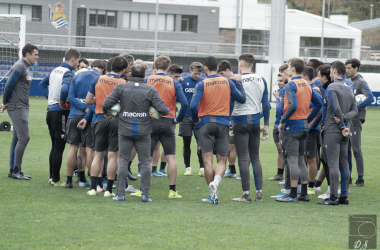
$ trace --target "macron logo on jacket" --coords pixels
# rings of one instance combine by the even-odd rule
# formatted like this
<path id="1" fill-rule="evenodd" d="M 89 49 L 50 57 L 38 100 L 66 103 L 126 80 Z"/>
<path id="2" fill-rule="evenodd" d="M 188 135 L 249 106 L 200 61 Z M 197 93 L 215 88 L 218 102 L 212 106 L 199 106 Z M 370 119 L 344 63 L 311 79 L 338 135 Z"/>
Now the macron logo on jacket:
<path id="1" fill-rule="evenodd" d="M 147 113 L 143 112 L 142 113 L 132 112 L 123 112 L 123 116 L 126 117 L 147 117 Z"/>

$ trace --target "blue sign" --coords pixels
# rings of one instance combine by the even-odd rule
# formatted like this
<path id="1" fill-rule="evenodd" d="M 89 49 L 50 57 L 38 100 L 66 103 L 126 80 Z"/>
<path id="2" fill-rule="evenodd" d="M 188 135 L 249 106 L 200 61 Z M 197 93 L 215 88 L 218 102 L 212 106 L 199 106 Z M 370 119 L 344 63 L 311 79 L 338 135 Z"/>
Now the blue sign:
<path id="1" fill-rule="evenodd" d="M 374 97 L 374 99 L 372 103 L 369 105 L 375 107 L 380 107 L 380 92 L 372 92 Z"/>
<path id="2" fill-rule="evenodd" d="M 38 86 L 42 79 L 32 79 L 32 81 L 30 87 L 30 91 L 29 95 L 32 96 L 43 96 L 43 95 Z M 9 78 L 4 78 L 3 81 L 0 82 L 0 95 L 2 95 L 3 94 L 5 89 L 5 85 L 8 79 Z"/>

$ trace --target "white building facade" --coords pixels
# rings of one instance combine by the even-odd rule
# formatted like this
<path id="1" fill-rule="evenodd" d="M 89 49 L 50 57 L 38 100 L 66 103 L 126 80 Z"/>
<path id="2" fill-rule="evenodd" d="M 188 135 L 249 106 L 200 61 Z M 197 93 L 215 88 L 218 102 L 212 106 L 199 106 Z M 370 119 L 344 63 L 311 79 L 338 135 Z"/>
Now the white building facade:
<path id="1" fill-rule="evenodd" d="M 300 57 L 306 60 L 312 58 L 321 58 L 322 17 L 298 10 L 288 9 L 286 15 L 284 53 L 284 59 L 287 60 L 293 57 Z M 268 52 L 270 23 L 271 5 L 267 4 L 265 0 L 240 0 L 240 7 L 243 6 L 241 27 L 243 31 L 242 38 L 242 52 L 249 52 L 254 53 L 257 59 L 268 60 Z M 331 19 L 324 18 L 324 52 L 322 57 L 324 62 L 331 62 L 337 60 L 345 60 L 349 58 L 360 58 L 361 38 L 361 30 L 348 26 L 347 17 L 344 13 L 337 13 L 340 15 L 331 15 Z M 160 8 L 164 8 L 165 4 L 192 5 L 212 7 L 218 7 L 220 12 L 219 19 L 219 42 L 224 43 L 235 43 L 236 16 L 237 0 L 159 0 Z M 155 3 L 157 0 L 132 0 L 135 2 L 144 2 Z"/>

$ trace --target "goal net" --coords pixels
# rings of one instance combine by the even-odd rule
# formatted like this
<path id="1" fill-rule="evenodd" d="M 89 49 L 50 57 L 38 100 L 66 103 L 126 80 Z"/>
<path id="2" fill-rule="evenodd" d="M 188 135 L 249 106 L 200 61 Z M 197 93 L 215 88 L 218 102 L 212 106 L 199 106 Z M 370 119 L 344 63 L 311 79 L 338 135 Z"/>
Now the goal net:
<path id="1" fill-rule="evenodd" d="M 26 20 L 25 15 L 0 15 L 0 94 L 4 94 L 4 89 L 7 78 L 9 75 L 11 66 L 22 57 L 22 49 L 25 44 L 25 26 Z"/>

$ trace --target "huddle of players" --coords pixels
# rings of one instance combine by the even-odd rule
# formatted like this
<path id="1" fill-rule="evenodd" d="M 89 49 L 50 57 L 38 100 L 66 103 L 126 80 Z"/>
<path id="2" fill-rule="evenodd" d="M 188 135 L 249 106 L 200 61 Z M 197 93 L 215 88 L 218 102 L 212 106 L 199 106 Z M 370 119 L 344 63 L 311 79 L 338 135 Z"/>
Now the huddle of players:
<path id="1" fill-rule="evenodd" d="M 351 181 L 351 166 L 350 151 L 352 146 L 357 163 L 358 179 L 353 186 L 364 186 L 363 173 L 363 159 L 361 151 L 361 135 L 362 123 L 364 123 L 366 107 L 372 102 L 373 96 L 366 82 L 357 74 L 361 63 L 356 59 L 350 59 L 344 63 L 337 61 L 329 65 L 324 65 L 316 59 L 310 60 L 305 68 L 303 61 L 299 59 L 292 59 L 280 67 L 278 76 L 279 90 L 272 93 L 276 98 L 276 119 L 273 133 L 278 152 L 278 173 L 269 180 L 282 180 L 285 165 L 285 176 L 284 189 L 278 194 L 270 197 L 282 202 L 310 201 L 309 195 L 321 191 L 320 187 L 323 180 L 326 176 L 329 186 L 327 192 L 320 197 L 325 200 L 316 204 L 329 205 L 348 204 L 349 185 Z M 357 105 L 354 96 L 362 93 L 367 97 L 363 103 Z M 319 164 L 318 159 L 324 165 L 317 182 L 316 180 Z M 339 182 L 339 170 L 341 174 L 341 190 L 338 190 Z M 346 73 L 352 79 L 353 83 L 345 77 Z M 305 162 L 309 165 L 309 172 L 306 167 Z M 309 123 L 309 130 L 305 129 Z"/>
<path id="2" fill-rule="evenodd" d="M 128 184 L 127 179 L 131 174 L 128 168 L 132 158 L 133 150 L 137 151 L 141 181 L 140 191 L 132 191 L 132 196 L 140 197 L 143 202 L 151 201 L 149 195 L 151 171 L 149 166 L 158 141 L 162 144 L 168 166 L 169 188 L 169 198 L 182 198 L 176 190 L 177 168 L 175 158 L 175 124 L 180 123 L 180 133 L 184 141 L 184 156 L 186 171 L 191 174 L 190 161 L 190 149 L 191 137 L 194 131 L 200 148 L 198 154 L 201 167 L 203 162 L 204 168 L 200 170 L 200 175 L 205 175 L 211 196 L 202 201 L 218 204 L 218 186 L 225 172 L 226 161 L 229 154 L 228 138 L 231 114 L 235 121 L 234 128 L 235 136 L 241 139 L 236 151 L 239 156 L 239 166 L 242 172 L 243 196 L 235 199 L 239 201 L 250 201 L 248 150 L 259 181 L 257 199 L 261 200 L 262 171 L 258 155 L 261 104 L 263 102 L 266 134 L 268 134 L 269 113 L 268 92 L 265 80 L 252 72 L 254 57 L 250 54 L 244 54 L 239 57 L 239 70 L 242 75 L 235 75 L 233 80 L 217 75 L 218 67 L 216 57 L 206 57 L 204 64 L 196 62 L 191 65 L 191 75 L 182 79 L 181 83 L 172 78 L 179 78 L 180 72 L 173 66 L 169 77 L 166 73 L 171 62 L 169 57 L 161 56 L 154 61 L 155 74 L 145 79 L 146 64 L 140 60 L 127 62 L 124 57 L 119 56 L 109 60 L 107 64 L 101 60 L 95 60 L 87 70 L 83 69 L 77 74 L 73 75 L 80 61 L 80 53 L 74 49 L 69 49 L 65 55 L 65 62 L 59 67 L 55 69 L 40 83 L 39 87 L 48 100 L 47 122 L 52 143 L 52 147 L 49 158 L 50 174 L 49 183 L 53 186 L 73 187 L 72 180 L 74 167 L 78 166 L 79 186 L 89 186 L 88 195 L 93 195 L 102 190 L 101 174 L 106 150 L 108 154 L 106 197 L 114 196 L 113 200 L 124 201 Z M 66 142 L 70 145 L 67 161 L 67 181 L 63 182 L 59 175 L 64 147 Z M 119 117 L 110 117 L 107 112 L 117 102 L 121 107 Z M 150 120 L 149 109 L 152 105 L 163 117 L 159 120 Z M 111 192 L 117 170 L 117 196 Z M 91 182 L 86 181 L 84 172 L 86 164 L 91 175 Z M 217 158 L 217 165 L 213 170 L 213 153 Z M 181 108 L 176 116 L 176 102 L 180 102 Z M 203 69 L 207 78 L 199 78 Z M 127 82 L 123 77 L 129 74 Z"/>
<path id="3" fill-rule="evenodd" d="M 90 186 L 89 196 L 96 194 L 95 187 L 103 185 L 100 177 L 106 151 L 108 151 L 108 179 L 106 196 L 113 196 L 112 188 L 118 165 L 118 119 L 106 115 L 110 105 L 102 106 L 106 99 L 117 85 L 128 84 L 121 77 L 134 77 L 135 84 L 130 88 L 124 88 L 112 101 L 122 103 L 122 96 L 127 92 L 129 102 L 136 104 L 146 99 L 151 102 L 135 108 L 149 109 L 151 105 L 167 117 L 151 122 L 146 113 L 122 111 L 131 107 L 131 103 L 120 109 L 127 120 L 120 119 L 120 124 L 127 123 L 125 128 L 132 138 L 121 138 L 132 143 L 119 143 L 128 149 L 133 145 L 139 152 L 139 166 L 144 174 L 141 190 L 136 196 L 141 196 L 143 201 L 150 201 L 148 194 L 150 181 L 149 156 L 143 157 L 146 150 L 138 149 L 135 139 L 140 136 L 147 142 L 150 135 L 152 155 L 159 140 L 163 145 L 168 166 L 170 198 L 182 198 L 175 189 L 176 177 L 174 125 L 190 114 L 193 119 L 181 124 L 180 133 L 184 132 L 184 151 L 185 165 L 189 171 L 188 137 L 196 125 L 198 136 L 198 142 L 205 169 L 206 180 L 210 190 L 210 196 L 202 201 L 218 204 L 217 188 L 224 173 L 228 151 L 225 147 L 228 134 L 224 132 L 230 125 L 231 112 L 235 124 L 230 135 L 235 135 L 239 142 L 236 148 L 239 159 L 239 166 L 242 177 L 243 195 L 233 201 L 251 201 L 249 190 L 248 152 L 254 168 L 256 190 L 256 200 L 261 201 L 262 172 L 258 158 L 259 132 L 263 132 L 262 140 L 268 138 L 269 107 L 265 79 L 251 73 L 254 59 L 251 54 L 243 54 L 238 58 L 240 75 L 231 76 L 234 81 L 216 75 L 218 68 L 216 58 L 206 57 L 204 68 L 207 78 L 195 84 L 204 66 L 199 63 L 193 63 L 191 68 L 194 91 L 186 91 L 191 82 L 182 81 L 182 88 L 174 78 L 178 78 L 181 72 L 175 70 L 169 73 L 173 79 L 166 75 L 170 62 L 169 57 L 161 56 L 155 62 L 156 74 L 144 80 L 146 66 L 141 60 L 133 65 L 133 56 L 126 55 L 109 60 L 107 64 L 100 60 L 93 61 L 90 69 L 82 70 L 75 78 L 73 72 L 79 64 L 80 53 L 72 48 L 65 53 L 65 61 L 40 83 L 41 90 L 48 99 L 47 119 L 52 145 L 49 160 L 51 185 L 72 188 L 73 169 L 79 165 L 79 186 Z M 325 175 L 332 189 L 326 192 L 327 199 L 320 204 L 347 204 L 349 176 L 347 165 L 351 160 L 345 155 L 347 144 L 352 144 L 359 177 L 354 186 L 364 186 L 363 173 L 363 160 L 360 145 L 362 124 L 365 120 L 365 108 L 371 103 L 373 96 L 366 83 L 357 73 L 361 63 L 353 58 L 345 63 L 335 62 L 330 66 L 319 66 L 319 61 L 312 60 L 308 63 L 312 68 L 304 67 L 301 59 L 292 59 L 280 68 L 280 76 L 288 84 L 276 93 L 278 97 L 274 137 L 281 145 L 278 163 L 282 157 L 286 170 L 285 190 L 276 196 L 277 200 L 291 202 L 300 200 L 309 201 L 308 192 L 318 191 Z M 125 187 L 129 187 L 126 178 L 132 175 L 128 169 L 130 165 L 130 156 L 123 151 L 116 200 L 125 200 Z M 318 136 L 320 119 L 322 127 L 322 162 L 325 170 L 315 183 L 318 147 Z M 67 182 L 61 182 L 59 173 L 66 140 L 70 145 L 67 163 Z M 4 109 L 18 95 L 17 89 L 24 87 L 11 77 L 5 86 L 9 93 L 13 84 L 16 92 L 5 96 Z M 34 45 L 27 45 L 21 62 L 31 63 L 36 60 L 38 51 Z M 351 97 L 352 92 L 366 95 L 366 100 L 357 106 Z M 342 172 L 342 183 L 341 198 L 337 201 L 338 169 Z M 85 165 L 91 170 L 91 183 L 86 181 L 84 173 Z M 19 171 L 11 176 L 20 179 L 31 179 Z M 181 101 L 181 108 L 177 117 L 175 116 L 176 100 Z M 217 155 L 218 163 L 214 171 L 212 164 L 213 152 Z M 306 140 L 306 161 L 310 167 L 308 174 L 303 158 Z M 265 124 L 261 129 L 257 127 L 263 115 Z M 301 184 L 301 194 L 297 197 L 299 180 Z M 155 87 L 147 90 L 139 89 L 150 85 Z M 21 158 L 15 153 L 16 166 Z M 354 83 L 345 78 L 345 70 Z M 18 149 L 12 143 L 11 154 Z M 277 178 L 283 173 L 280 165 Z M 349 127 L 353 133 L 348 141 Z M 260 115 L 260 103 L 264 109 Z M 184 93 L 195 93 L 185 97 Z M 323 108 L 321 113 L 321 100 L 323 100 Z M 21 146 L 21 133 L 18 137 Z M 12 155 L 10 163 L 12 171 Z M 349 85 L 351 92 L 346 90 Z M 107 69 L 108 75 L 103 75 Z"/>

